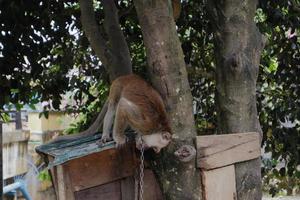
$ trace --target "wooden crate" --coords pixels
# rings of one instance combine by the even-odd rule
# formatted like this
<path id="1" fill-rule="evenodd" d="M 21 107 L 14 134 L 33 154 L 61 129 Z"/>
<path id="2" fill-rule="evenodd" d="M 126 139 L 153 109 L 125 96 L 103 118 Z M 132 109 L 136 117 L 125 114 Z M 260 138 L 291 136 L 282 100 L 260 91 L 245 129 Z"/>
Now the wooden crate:
<path id="1" fill-rule="evenodd" d="M 44 156 L 45 160 L 49 165 L 53 183 L 58 200 L 102 200 L 133 200 L 135 193 L 135 183 L 134 178 L 135 172 L 138 166 L 139 162 L 136 156 L 135 146 L 130 145 L 120 150 L 115 149 L 112 143 L 106 147 L 100 148 L 95 144 L 99 136 L 81 141 L 77 141 L 74 143 L 62 144 L 64 143 L 56 144 L 44 145 L 36 150 Z M 153 173 L 150 169 L 145 169 L 144 186 L 144 200 L 161 200 L 163 196 Z"/>
<path id="2" fill-rule="evenodd" d="M 213 135 L 203 136 L 198 136 L 196 140 L 197 148 L 197 165 L 201 171 L 203 194 L 203 200 L 236 200 L 236 188 L 235 165 L 237 163 L 258 158 L 261 154 L 259 133 L 238 133 L 236 134 Z"/>

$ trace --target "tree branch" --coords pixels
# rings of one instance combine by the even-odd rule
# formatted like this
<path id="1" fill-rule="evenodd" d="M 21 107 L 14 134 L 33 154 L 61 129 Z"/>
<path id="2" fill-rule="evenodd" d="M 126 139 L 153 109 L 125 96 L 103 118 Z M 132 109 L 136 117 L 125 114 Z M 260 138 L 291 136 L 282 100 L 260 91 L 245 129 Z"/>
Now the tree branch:
<path id="1" fill-rule="evenodd" d="M 112 72 L 114 75 L 114 77 L 118 77 L 118 76 L 132 73 L 132 67 L 130 54 L 128 46 L 120 26 L 119 21 L 118 10 L 115 4 L 114 0 L 102 0 L 104 11 L 105 16 L 104 21 L 104 27 L 108 37 L 111 50 L 114 57 L 112 64 L 113 66 Z"/>
<path id="2" fill-rule="evenodd" d="M 106 41 L 101 34 L 98 24 L 96 23 L 94 10 L 93 5 L 93 1 L 91 0 L 79 0 L 80 7 L 81 11 L 81 18 L 82 26 L 92 48 L 100 59 L 107 71 L 109 72 L 109 66 L 112 61 L 112 54 L 106 43 Z"/>

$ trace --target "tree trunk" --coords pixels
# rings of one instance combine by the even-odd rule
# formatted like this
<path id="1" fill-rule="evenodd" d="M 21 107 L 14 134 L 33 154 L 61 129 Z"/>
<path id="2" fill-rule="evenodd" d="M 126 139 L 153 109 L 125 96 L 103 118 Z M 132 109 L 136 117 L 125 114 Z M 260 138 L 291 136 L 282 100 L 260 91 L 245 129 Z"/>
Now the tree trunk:
<path id="1" fill-rule="evenodd" d="M 264 44 L 262 36 L 259 32 L 255 24 L 254 19 L 257 1 L 251 0 L 242 1 L 238 0 L 223 0 L 221 1 L 213 0 L 208 2 L 208 6 L 214 30 L 216 65 L 216 99 L 218 114 L 218 133 L 222 134 L 233 133 L 239 133 L 255 131 L 261 134 L 262 133 L 258 119 L 256 103 L 256 83 L 258 75 L 258 69 L 260 61 L 260 57 Z M 237 199 L 242 200 L 261 200 L 261 165 L 260 158 L 246 162 L 240 163 L 236 165 L 236 177 Z"/>
<path id="2" fill-rule="evenodd" d="M 148 65 L 148 72 L 154 87 L 159 91 L 167 105 L 167 109 L 172 128 L 174 141 L 167 149 L 163 151 L 159 159 L 154 162 L 154 168 L 160 183 L 163 192 L 166 199 L 182 200 L 184 199 L 193 200 L 201 198 L 200 176 L 195 164 L 195 158 L 187 163 L 180 162 L 174 155 L 174 151 L 183 144 L 186 144 L 194 146 L 193 141 L 196 135 L 195 124 L 192 111 L 192 98 L 190 89 L 187 78 L 187 74 L 185 66 L 184 58 L 179 39 L 177 34 L 170 1 L 162 0 L 153 0 L 149 1 L 139 0 L 134 0 L 134 2 L 141 28 L 146 49 Z"/>

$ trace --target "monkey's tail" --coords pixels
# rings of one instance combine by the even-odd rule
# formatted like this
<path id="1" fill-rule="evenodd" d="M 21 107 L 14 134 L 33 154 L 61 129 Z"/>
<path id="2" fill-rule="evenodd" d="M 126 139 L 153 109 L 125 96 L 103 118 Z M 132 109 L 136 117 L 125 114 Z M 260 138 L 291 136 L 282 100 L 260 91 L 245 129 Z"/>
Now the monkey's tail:
<path id="1" fill-rule="evenodd" d="M 104 117 L 107 111 L 108 105 L 108 101 L 107 99 L 103 106 L 101 110 L 96 119 L 90 127 L 86 130 L 77 134 L 66 135 L 60 136 L 54 139 L 47 143 L 54 143 L 60 141 L 68 141 L 75 140 L 82 137 L 92 135 L 99 131 L 101 126 L 102 126 Z"/>

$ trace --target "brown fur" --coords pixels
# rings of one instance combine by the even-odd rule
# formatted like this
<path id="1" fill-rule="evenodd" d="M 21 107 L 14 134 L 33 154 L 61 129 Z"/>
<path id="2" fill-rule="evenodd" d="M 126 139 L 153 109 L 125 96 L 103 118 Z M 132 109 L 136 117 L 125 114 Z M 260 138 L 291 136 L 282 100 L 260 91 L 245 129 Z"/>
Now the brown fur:
<path id="1" fill-rule="evenodd" d="M 149 84 L 137 75 L 132 74 L 120 77 L 113 82 L 111 87 L 110 98 L 111 103 L 116 104 L 118 103 L 121 97 L 126 99 L 135 104 L 138 108 L 142 119 L 137 120 L 142 123 L 134 123 L 133 119 L 129 118 L 133 116 L 127 114 L 127 120 L 135 126 L 131 128 L 141 130 L 145 134 L 150 134 L 154 131 L 166 131 L 171 133 L 171 131 L 167 117 L 164 104 L 162 99 L 158 92 L 152 88 Z"/>
<path id="2" fill-rule="evenodd" d="M 110 90 L 109 99 L 108 114 L 105 115 L 102 142 L 105 142 L 109 136 L 108 132 L 111 126 L 112 114 L 114 111 L 115 115 L 113 135 L 115 141 L 120 144 L 124 144 L 125 142 L 124 130 L 128 125 L 135 130 L 141 135 L 148 135 L 160 133 L 162 134 L 166 132 L 170 135 L 171 133 L 171 129 L 167 117 L 167 115 L 163 101 L 159 93 L 155 90 L 144 80 L 138 76 L 132 74 L 117 78 L 112 84 Z M 155 136 L 150 140 L 154 142 L 153 138 L 159 138 Z M 171 140 L 170 137 L 164 137 L 168 140 Z"/>

